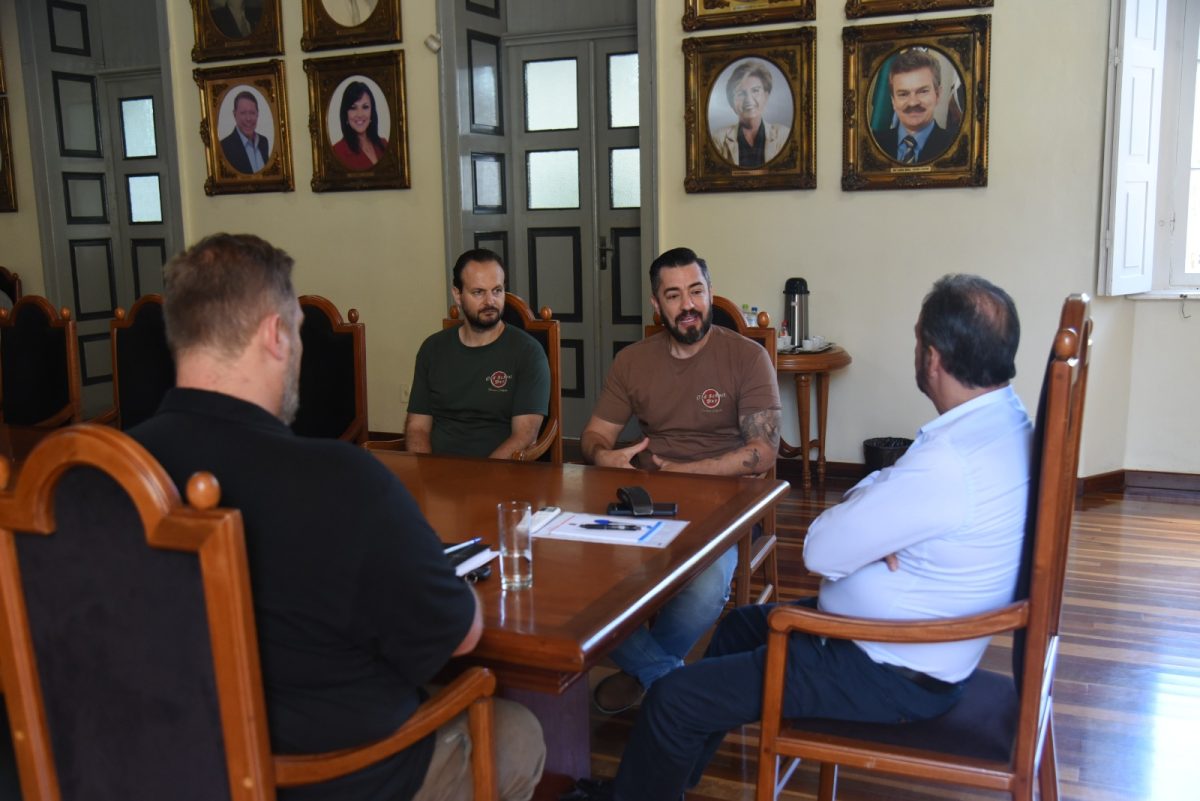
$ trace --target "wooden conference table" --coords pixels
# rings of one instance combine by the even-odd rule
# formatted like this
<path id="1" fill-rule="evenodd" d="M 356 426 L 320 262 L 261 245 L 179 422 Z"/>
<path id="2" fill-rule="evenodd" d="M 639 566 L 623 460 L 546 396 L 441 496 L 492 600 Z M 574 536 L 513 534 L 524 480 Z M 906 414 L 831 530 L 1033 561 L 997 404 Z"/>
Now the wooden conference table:
<path id="1" fill-rule="evenodd" d="M 787 490 L 786 482 L 761 479 L 725 478 L 538 463 L 521 463 L 376 451 L 372 452 L 403 481 L 440 537 L 449 541 L 481 536 L 495 547 L 497 534 L 496 503 L 508 499 L 528 500 L 534 507 L 557 506 L 569 512 L 602 513 L 621 485 L 642 484 L 656 501 L 678 503 L 678 518 L 689 524 L 665 549 L 534 538 L 533 588 L 502 592 L 496 564 L 492 577 L 476 585 L 483 604 L 484 633 L 470 659 L 495 670 L 504 695 L 527 704 L 541 720 L 548 748 L 546 771 L 574 776 L 590 775 L 589 700 L 586 673 L 629 633 L 734 543 Z"/>

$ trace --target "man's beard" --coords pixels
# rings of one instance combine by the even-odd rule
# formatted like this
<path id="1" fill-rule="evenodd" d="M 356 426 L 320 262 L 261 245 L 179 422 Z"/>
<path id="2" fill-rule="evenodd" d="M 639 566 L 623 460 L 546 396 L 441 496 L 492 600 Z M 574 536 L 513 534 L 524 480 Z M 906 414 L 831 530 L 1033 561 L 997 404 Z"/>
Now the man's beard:
<path id="1" fill-rule="evenodd" d="M 493 308 L 486 311 L 496 311 L 495 317 L 489 320 L 482 319 L 478 314 L 474 314 L 468 311 L 464 307 L 463 311 L 467 322 L 474 331 L 481 332 L 489 330 L 495 327 L 500 322 L 502 314 L 501 310 Z"/>
<path id="2" fill-rule="evenodd" d="M 298 346 L 293 347 L 289 356 L 279 417 L 285 424 L 290 426 L 294 422 L 300 402 L 300 350 Z"/>
<path id="3" fill-rule="evenodd" d="M 920 392 L 928 397 L 929 395 L 928 368 L 929 362 L 928 351 L 923 348 L 920 359 L 920 363 L 917 367 L 915 376 L 917 386 Z"/>
<path id="4" fill-rule="evenodd" d="M 663 321 L 666 329 L 675 340 L 686 345 L 694 344 L 703 338 L 712 327 L 712 310 L 711 305 L 701 317 L 701 323 L 699 327 L 685 331 L 678 326 L 676 321 Z"/>

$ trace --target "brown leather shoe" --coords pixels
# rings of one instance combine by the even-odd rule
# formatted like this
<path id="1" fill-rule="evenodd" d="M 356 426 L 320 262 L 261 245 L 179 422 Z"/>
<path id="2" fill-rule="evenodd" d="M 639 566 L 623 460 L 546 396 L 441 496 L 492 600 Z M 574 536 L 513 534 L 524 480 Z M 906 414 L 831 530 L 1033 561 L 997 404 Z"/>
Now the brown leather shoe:
<path id="1" fill-rule="evenodd" d="M 606 677 L 596 685 L 593 695 L 593 701 L 597 710 L 605 714 L 617 714 L 625 711 L 640 703 L 646 691 L 635 678 L 623 672 L 618 671 Z"/>

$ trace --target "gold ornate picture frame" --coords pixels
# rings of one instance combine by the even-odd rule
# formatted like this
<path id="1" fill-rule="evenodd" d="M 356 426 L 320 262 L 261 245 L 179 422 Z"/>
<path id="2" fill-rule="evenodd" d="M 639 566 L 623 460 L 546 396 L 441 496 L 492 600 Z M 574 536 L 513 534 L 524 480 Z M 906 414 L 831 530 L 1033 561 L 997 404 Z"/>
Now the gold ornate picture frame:
<path id="1" fill-rule="evenodd" d="M 282 60 L 274 59 L 266 62 L 193 70 L 193 76 L 200 89 L 202 108 L 200 135 L 205 147 L 208 172 L 205 189 L 207 195 L 237 193 L 290 191 L 294 189 L 284 66 Z M 246 131 L 253 135 L 253 141 L 247 136 Z"/>
<path id="2" fill-rule="evenodd" d="M 7 98 L 0 97 L 0 212 L 17 212 L 17 207 L 14 176 L 8 103 Z"/>
<path id="3" fill-rule="evenodd" d="M 356 46 L 398 43 L 402 42 L 401 7 L 400 0 L 303 0 L 303 35 L 301 39 L 301 49 L 307 52 Z"/>
<path id="4" fill-rule="evenodd" d="M 842 188 L 846 190 L 987 186 L 988 174 L 988 116 L 991 18 L 987 15 L 844 27 L 844 119 Z"/>
<path id="5" fill-rule="evenodd" d="M 685 9 L 682 21 L 683 29 L 689 31 L 705 29 L 798 21 L 810 21 L 815 19 L 815 0 L 685 0 Z"/>
<path id="6" fill-rule="evenodd" d="M 873 16 L 920 13 L 930 11 L 978 8 L 989 8 L 993 6 L 993 0 L 847 0 L 845 8 L 846 17 L 852 19 Z"/>
<path id="7" fill-rule="evenodd" d="M 404 52 L 396 50 L 370 54 L 305 60 L 304 67 L 309 83 L 309 125 L 314 165 L 311 186 L 315 192 L 407 188 L 411 185 L 407 130 Z"/>
<path id="8" fill-rule="evenodd" d="M 691 38 L 683 40 L 685 63 L 686 192 L 697 192 L 798 188 L 815 189 L 815 30 L 812 26 L 770 32 Z"/>
<path id="9" fill-rule="evenodd" d="M 283 55 L 283 42 L 280 15 L 280 0 L 247 0 L 243 3 L 235 3 L 228 0 L 191 0 L 195 41 L 192 51 L 192 60 L 199 63 L 250 57 Z"/>

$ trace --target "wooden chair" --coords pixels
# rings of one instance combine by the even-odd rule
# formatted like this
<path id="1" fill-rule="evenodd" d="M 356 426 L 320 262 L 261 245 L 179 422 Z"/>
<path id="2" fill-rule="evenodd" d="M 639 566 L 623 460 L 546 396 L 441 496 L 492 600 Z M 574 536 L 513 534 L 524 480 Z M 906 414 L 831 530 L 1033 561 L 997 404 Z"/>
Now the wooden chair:
<path id="1" fill-rule="evenodd" d="M 0 292 L 8 297 L 10 304 L 15 304 L 22 296 L 22 283 L 19 274 L 0 266 Z"/>
<path id="2" fill-rule="evenodd" d="M 148 294 L 137 300 L 127 314 L 123 308 L 115 309 L 115 317 L 110 323 L 110 340 L 113 370 L 113 407 L 111 419 L 119 429 L 126 430 L 153 416 L 166 393 L 175 383 L 175 365 L 167 343 L 162 295 Z M 106 415 L 93 422 L 110 422 Z"/>
<path id="3" fill-rule="evenodd" d="M 0 310 L 0 422 L 11 425 L 50 428 L 80 421 L 82 411 L 80 365 L 76 339 L 76 325 L 66 307 L 57 313 L 44 297 L 23 296 L 11 310 Z"/>
<path id="4" fill-rule="evenodd" d="M 517 295 L 505 292 L 505 309 L 501 317 L 505 323 L 521 329 L 537 340 L 546 353 L 550 371 L 551 381 L 548 411 L 538 436 L 534 443 L 526 448 L 514 452 L 510 458 L 515 461 L 530 461 L 539 460 L 560 464 L 563 460 L 563 450 L 561 426 L 561 352 L 559 322 L 552 319 L 551 308 L 543 306 L 538 317 L 534 316 L 528 304 Z M 463 325 L 457 305 L 449 308 L 449 317 L 443 320 L 443 329 Z"/>
<path id="5" fill-rule="evenodd" d="M 760 521 L 761 533 L 757 538 L 753 538 L 753 525 L 738 541 L 739 555 L 734 587 L 734 602 L 738 607 L 751 603 L 751 577 L 764 568 L 763 588 L 753 600 L 754 604 L 765 604 L 777 597 L 779 584 L 777 552 L 776 511 L 773 505 Z M 739 308 L 730 299 L 714 295 L 712 299 L 712 313 L 713 323 L 732 330 L 759 343 L 767 350 L 773 369 L 777 366 L 776 332 L 771 326 L 769 315 L 760 311 L 754 327 L 747 325 Z M 656 312 L 653 325 L 645 326 L 645 335 L 650 336 L 663 330 L 660 316 Z M 773 462 L 763 477 L 775 480 L 776 467 Z"/>
<path id="6" fill-rule="evenodd" d="M 220 489 L 210 474 L 198 473 L 188 483 L 186 507 L 165 471 L 139 444 L 112 428 L 82 424 L 49 435 L 30 456 L 10 490 L 7 462 L 0 461 L 0 672 L 25 801 L 57 801 L 61 798 L 152 798 L 272 801 L 277 789 L 325 781 L 353 772 L 405 749 L 466 708 L 477 753 L 471 756 L 478 797 L 496 799 L 491 718 L 494 677 L 483 668 L 471 668 L 425 704 L 398 730 L 382 740 L 356 748 L 308 756 L 271 756 L 241 517 L 237 511 L 216 508 Z"/>
<path id="7" fill-rule="evenodd" d="M 770 614 L 757 794 L 758 801 L 775 798 L 795 767 L 795 761 L 779 781 L 777 760 L 782 755 L 821 762 L 818 798 L 831 801 L 835 796 L 837 764 L 1008 793 L 1014 799 L 1033 799 L 1035 781 L 1043 801 L 1058 799 L 1053 724 L 1053 683 L 1064 576 L 1071 525 L 1092 326 L 1087 296 L 1073 295 L 1066 300 L 1045 375 L 1035 429 L 1029 512 L 1016 602 L 998 610 L 974 616 L 933 621 L 868 620 L 835 616 L 795 606 L 778 607 Z M 793 630 L 833 638 L 912 643 L 954 641 L 1014 631 L 1013 676 L 978 668 L 967 682 L 962 699 L 950 712 L 934 720 L 888 725 L 810 719 L 781 721 L 787 638 Z"/>
<path id="8" fill-rule="evenodd" d="M 292 429 L 297 435 L 340 439 L 362 444 L 367 438 L 367 398 L 365 344 L 365 326 L 359 322 L 358 310 L 352 309 L 348 312 L 349 323 L 345 322 L 335 306 L 327 299 L 314 295 L 304 295 L 298 298 L 304 317 L 301 329 L 303 348 L 300 384 L 300 404 Z"/>

